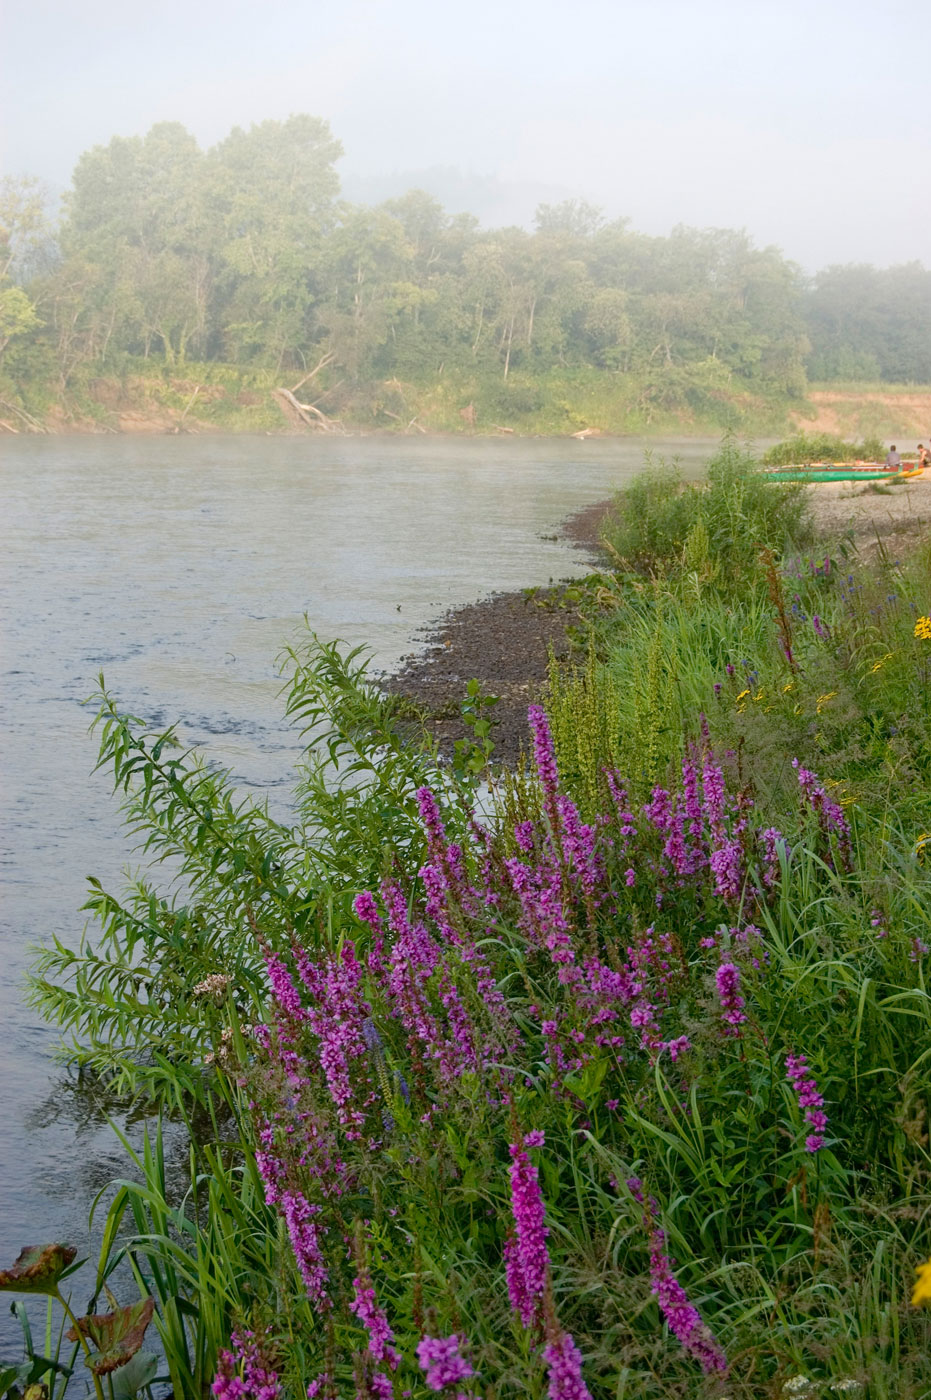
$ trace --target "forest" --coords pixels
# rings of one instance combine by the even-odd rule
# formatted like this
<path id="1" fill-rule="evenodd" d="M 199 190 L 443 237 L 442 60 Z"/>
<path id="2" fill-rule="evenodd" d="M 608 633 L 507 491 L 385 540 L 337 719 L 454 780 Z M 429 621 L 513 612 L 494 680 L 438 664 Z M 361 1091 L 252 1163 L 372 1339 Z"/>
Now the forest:
<path id="1" fill-rule="evenodd" d="M 482 229 L 470 215 L 450 215 L 428 194 L 415 190 L 371 208 L 342 201 L 337 166 L 342 147 L 321 118 L 298 115 L 237 129 L 206 151 L 180 123 L 159 123 L 143 137 L 118 137 L 81 155 L 57 216 L 37 180 L 7 178 L 0 196 L 0 399 L 19 424 L 41 424 L 51 409 L 70 418 L 105 418 L 114 395 L 141 381 L 158 383 L 181 404 L 193 388 L 197 415 L 231 428 L 284 426 L 270 391 L 280 384 L 306 403 L 304 421 L 325 426 L 336 420 L 370 427 L 475 428 L 503 425 L 569 431 L 597 418 L 608 430 L 690 418 L 726 425 L 783 419 L 788 406 L 804 401 L 810 380 L 931 383 L 931 272 L 918 263 L 886 269 L 834 265 L 809 278 L 775 247 L 757 248 L 745 231 L 677 227 L 666 237 L 647 236 L 579 199 L 538 207 L 535 228 Z"/>

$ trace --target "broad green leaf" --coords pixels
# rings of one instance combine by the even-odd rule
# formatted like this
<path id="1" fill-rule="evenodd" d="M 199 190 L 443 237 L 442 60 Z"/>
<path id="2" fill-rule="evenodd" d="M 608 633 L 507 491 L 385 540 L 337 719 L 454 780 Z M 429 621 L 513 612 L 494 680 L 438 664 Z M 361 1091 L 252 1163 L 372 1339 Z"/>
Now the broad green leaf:
<path id="1" fill-rule="evenodd" d="M 114 1377 L 112 1383 L 112 1393 L 115 1400 L 128 1400 L 153 1381 L 158 1371 L 158 1358 L 155 1354 L 139 1351 L 131 1359 Z"/>

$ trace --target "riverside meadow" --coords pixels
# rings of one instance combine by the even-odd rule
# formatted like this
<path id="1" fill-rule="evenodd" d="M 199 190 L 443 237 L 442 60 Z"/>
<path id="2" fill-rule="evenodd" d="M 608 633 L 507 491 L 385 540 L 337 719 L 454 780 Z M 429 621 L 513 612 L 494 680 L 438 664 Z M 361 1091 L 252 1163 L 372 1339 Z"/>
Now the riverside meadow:
<path id="1" fill-rule="evenodd" d="M 169 730 L 150 731 L 100 684 L 97 725 L 101 761 L 152 871 L 118 895 L 90 881 L 91 932 L 74 948 L 56 939 L 38 952 L 30 993 L 83 1075 L 151 1114 L 141 1148 L 123 1138 L 127 1172 L 96 1206 L 101 1248 L 93 1299 L 82 1317 L 67 1287 L 74 1251 L 47 1241 L 0 1273 L 0 1290 L 49 1296 L 44 1338 L 24 1326 L 24 1358 L 0 1363 L 0 1395 L 215 1396 L 220 1400 L 549 1396 L 549 1400 L 630 1400 L 634 1397 L 919 1397 L 931 1394 L 931 1329 L 912 1297 L 916 1269 L 928 1258 L 931 881 L 931 545 L 925 538 L 901 557 L 816 533 L 804 488 L 767 483 L 751 455 L 726 438 L 699 484 L 650 468 L 621 492 L 603 528 L 607 564 L 574 586 L 582 619 L 572 652 L 529 705 L 526 759 L 511 770 L 494 767 L 493 698 L 463 693 L 472 735 L 443 763 L 410 706 L 384 693 L 368 674 L 364 653 L 310 635 L 282 656 L 283 706 L 306 745 L 295 776 L 295 821 L 280 822 Z"/>

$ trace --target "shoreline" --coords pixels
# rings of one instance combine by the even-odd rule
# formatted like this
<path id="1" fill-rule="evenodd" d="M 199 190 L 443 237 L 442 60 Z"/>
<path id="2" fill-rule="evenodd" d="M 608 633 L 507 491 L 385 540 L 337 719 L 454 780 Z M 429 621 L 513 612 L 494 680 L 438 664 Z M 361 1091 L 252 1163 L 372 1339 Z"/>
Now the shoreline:
<path id="1" fill-rule="evenodd" d="M 483 693 L 500 697 L 490 713 L 494 763 L 514 767 L 526 745 L 528 705 L 538 698 L 546 677 L 550 649 L 563 660 L 571 649 L 570 630 L 579 622 L 578 610 L 563 601 L 566 584 L 552 587 L 501 592 L 449 610 L 423 629 L 416 647 L 395 671 L 380 679 L 383 690 L 417 705 L 444 758 L 451 757 L 456 741 L 470 736 L 459 712 L 470 679 L 479 679 Z M 897 487 L 848 489 L 847 482 L 809 487 L 816 537 L 812 547 L 832 547 L 845 539 L 866 557 L 894 543 L 911 550 L 931 527 L 931 480 L 929 476 Z M 582 508 L 566 517 L 556 533 L 588 556 L 592 573 L 609 558 L 600 543 L 600 526 L 615 504 L 613 496 Z"/>
<path id="2" fill-rule="evenodd" d="M 470 736 L 459 709 L 470 680 L 479 680 L 483 694 L 497 695 L 498 703 L 490 710 L 493 762 L 515 766 L 527 742 L 527 706 L 537 699 L 546 677 L 550 651 L 562 660 L 570 652 L 570 630 L 579 622 L 579 612 L 565 597 L 566 584 L 551 587 L 500 592 L 447 611 L 423 629 L 417 650 L 408 654 L 400 668 L 379 681 L 385 691 L 415 704 L 423 712 L 425 725 L 444 757 L 451 758 L 455 743 Z M 566 517 L 556 533 L 588 556 L 594 573 L 605 556 L 600 544 L 600 524 L 614 504 L 612 497 L 582 508 Z"/>

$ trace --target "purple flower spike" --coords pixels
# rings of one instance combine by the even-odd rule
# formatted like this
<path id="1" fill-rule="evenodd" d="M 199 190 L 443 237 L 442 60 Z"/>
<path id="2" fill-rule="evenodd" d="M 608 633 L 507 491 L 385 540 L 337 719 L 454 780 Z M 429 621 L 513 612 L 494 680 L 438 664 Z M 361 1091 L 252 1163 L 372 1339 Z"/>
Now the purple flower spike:
<path id="1" fill-rule="evenodd" d="M 582 1357 L 571 1335 L 563 1332 L 554 1340 L 550 1341 L 542 1353 L 549 1370 L 548 1393 L 549 1400 L 590 1400 L 590 1394 L 582 1377 Z"/>
<path id="2" fill-rule="evenodd" d="M 377 1302 L 374 1288 L 366 1270 L 362 1275 L 353 1279 L 353 1298 L 348 1307 L 357 1316 L 369 1334 L 368 1351 L 376 1363 L 386 1362 L 391 1369 L 396 1369 L 400 1360 L 399 1354 L 392 1345 L 394 1336 L 385 1314 Z"/>
<path id="3" fill-rule="evenodd" d="M 545 810 L 555 837 L 559 825 L 557 804 L 558 786 L 558 772 L 553 738 L 544 710 L 539 705 L 531 705 L 528 710 L 528 719 L 532 733 L 535 761 L 543 792 Z"/>
<path id="4" fill-rule="evenodd" d="M 725 1034 L 737 1037 L 740 1033 L 738 1027 L 747 1019 L 744 1009 L 745 1001 L 740 992 L 740 970 L 734 963 L 724 963 L 719 966 L 716 973 L 716 986 L 725 1025 Z"/>
<path id="5" fill-rule="evenodd" d="M 439 1391 L 474 1376 L 475 1372 L 469 1361 L 462 1357 L 459 1350 L 464 1341 L 457 1333 L 444 1338 L 424 1337 L 417 1346 L 417 1355 L 420 1366 L 425 1372 L 426 1385 L 433 1391 Z"/>
<path id="6" fill-rule="evenodd" d="M 728 1365 L 725 1354 L 703 1322 L 697 1308 L 691 1303 L 673 1271 L 672 1262 L 665 1252 L 665 1233 L 656 1226 L 651 1232 L 650 1270 L 652 1281 L 651 1289 L 670 1328 L 685 1349 L 697 1359 L 706 1373 L 727 1371 Z"/>
<path id="7" fill-rule="evenodd" d="M 538 1305 L 544 1294 L 549 1273 L 549 1258 L 546 1240 L 548 1231 L 544 1223 L 545 1209 L 537 1171 L 527 1154 L 526 1147 L 541 1145 L 541 1133 L 535 1132 L 509 1148 L 513 1164 L 510 1169 L 511 1203 L 516 1236 L 511 1247 L 505 1251 L 505 1263 L 512 1306 L 519 1312 L 524 1326 L 530 1326 L 536 1316 Z"/>
<path id="8" fill-rule="evenodd" d="M 816 1080 L 812 1077 L 804 1055 L 786 1054 L 786 1077 L 792 1085 L 798 1099 L 799 1107 L 805 1110 L 805 1121 L 814 1131 L 805 1138 L 805 1150 L 812 1155 L 819 1151 L 824 1144 L 824 1132 L 828 1122 L 827 1115 L 823 1110 L 824 1098 L 819 1092 Z"/>

